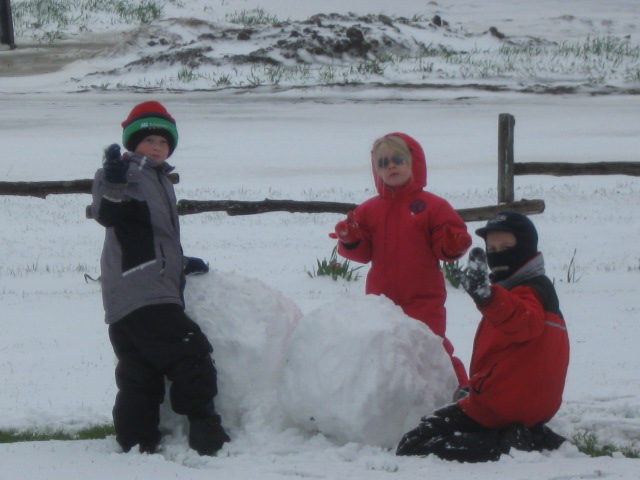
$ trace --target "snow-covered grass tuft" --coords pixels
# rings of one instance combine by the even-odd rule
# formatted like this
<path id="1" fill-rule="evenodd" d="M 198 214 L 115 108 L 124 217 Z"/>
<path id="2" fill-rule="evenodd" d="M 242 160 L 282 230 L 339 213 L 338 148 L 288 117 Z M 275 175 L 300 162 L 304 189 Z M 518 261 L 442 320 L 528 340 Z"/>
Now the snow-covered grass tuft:
<path id="1" fill-rule="evenodd" d="M 317 267 L 306 273 L 312 278 L 319 276 L 330 276 L 334 281 L 341 278 L 347 281 L 356 281 L 360 278 L 360 274 L 357 271 L 364 267 L 362 265 L 353 267 L 350 261 L 347 259 L 340 261 L 338 260 L 337 247 L 334 247 L 328 260 L 325 257 L 322 261 L 318 258 L 317 262 Z"/>
<path id="2" fill-rule="evenodd" d="M 610 84 L 633 84 L 640 79 L 640 46 L 627 38 L 608 36 L 542 46 L 512 43 L 493 47 L 456 50 L 428 45 L 423 45 L 415 51 L 407 54 L 370 54 L 364 58 L 342 59 L 318 56 L 304 63 L 290 64 L 277 64 L 263 63 L 235 65 L 231 68 L 183 65 L 176 68 L 171 66 L 165 76 L 146 76 L 144 71 L 133 71 L 115 83 L 105 82 L 97 86 L 101 90 L 134 88 L 187 90 L 198 88 L 217 90 L 233 88 L 324 86 L 373 84 L 415 86 L 440 82 L 478 81 L 493 84 L 499 79 L 520 82 L 531 88 L 546 88 L 551 83 L 561 82 L 569 88 L 578 86 L 601 87 Z M 92 85 L 83 84 L 81 88 L 96 88 L 95 78 L 91 78 Z"/>
<path id="3" fill-rule="evenodd" d="M 640 458 L 640 448 L 631 446 L 622 446 L 609 443 L 602 443 L 594 431 L 580 430 L 573 435 L 572 441 L 578 448 L 582 452 L 592 457 L 611 456 L 618 454 L 628 458 Z"/>
<path id="4" fill-rule="evenodd" d="M 237 11 L 233 13 L 229 13 L 225 15 L 225 20 L 231 23 L 243 25 L 244 27 L 255 25 L 263 25 L 267 24 L 272 25 L 280 23 L 280 21 L 276 15 L 271 15 L 261 8 L 256 8 L 254 9 Z"/>
<path id="5" fill-rule="evenodd" d="M 12 9 L 13 15 L 14 28 L 16 35 L 30 35 L 36 40 L 46 43 L 52 43 L 65 38 L 70 30 L 75 31 L 91 30 L 96 28 L 96 22 L 106 20 L 113 24 L 148 24 L 163 17 L 165 3 L 180 5 L 180 0 L 169 0 L 165 1 L 151 0 L 39 0 L 25 0 L 19 2 L 15 2 Z"/>

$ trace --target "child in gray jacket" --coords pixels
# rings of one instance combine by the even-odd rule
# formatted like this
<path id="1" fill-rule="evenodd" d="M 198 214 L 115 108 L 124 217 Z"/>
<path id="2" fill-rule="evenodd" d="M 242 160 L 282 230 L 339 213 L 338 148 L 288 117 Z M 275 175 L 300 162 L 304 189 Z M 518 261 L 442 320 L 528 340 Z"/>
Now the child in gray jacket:
<path id="1" fill-rule="evenodd" d="M 199 327 L 184 312 L 185 273 L 205 273 L 209 267 L 199 258 L 183 257 L 175 193 L 168 174 L 173 168 L 166 161 L 177 146 L 178 134 L 175 120 L 159 102 L 149 101 L 135 106 L 123 124 L 123 145 L 129 151 L 121 156 L 119 144 L 112 145 L 105 150 L 102 168 L 97 171 L 93 182 L 91 214 L 106 230 L 101 262 L 102 296 L 111 343 L 118 360 L 115 373 L 118 390 L 113 411 L 116 439 L 125 453 L 137 444 L 140 452 L 155 453 L 160 445 L 159 408 L 165 396 L 165 377 L 171 381 L 170 400 L 175 413 L 187 415 L 190 423 L 189 445 L 201 455 L 213 455 L 229 439 L 214 408 L 214 398 L 217 393 L 217 373 L 211 356 L 212 346 Z"/>

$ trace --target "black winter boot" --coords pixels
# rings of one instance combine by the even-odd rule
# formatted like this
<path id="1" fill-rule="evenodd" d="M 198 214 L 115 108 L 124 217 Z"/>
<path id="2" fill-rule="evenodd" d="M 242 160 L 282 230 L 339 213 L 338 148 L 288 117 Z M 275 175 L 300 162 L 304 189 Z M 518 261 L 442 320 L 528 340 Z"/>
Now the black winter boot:
<path id="1" fill-rule="evenodd" d="M 124 453 L 128 453 L 137 444 L 140 453 L 154 454 L 158 452 L 161 440 L 161 433 L 157 430 L 149 434 L 143 435 L 136 441 L 123 441 L 120 436 L 116 436 L 117 441 L 121 447 Z"/>
<path id="2" fill-rule="evenodd" d="M 502 431 L 501 445 L 507 450 L 512 447 L 518 450 L 529 452 L 533 451 L 554 450 L 558 449 L 566 439 L 560 435 L 554 432 L 544 424 L 540 423 L 532 427 L 527 427 L 522 424 L 513 424 Z"/>
<path id="3" fill-rule="evenodd" d="M 150 435 L 146 436 L 140 440 L 139 445 L 139 453 L 153 454 L 158 453 L 159 448 L 161 439 L 161 435 L 159 431 L 157 431 Z"/>
<path id="4" fill-rule="evenodd" d="M 513 448 L 523 451 L 530 452 L 535 449 L 531 430 L 523 424 L 519 423 L 515 423 L 502 430 L 500 443 L 503 449 L 508 453 L 512 447 Z"/>
<path id="5" fill-rule="evenodd" d="M 157 453 L 160 448 L 160 441 L 162 437 L 158 431 L 156 435 L 150 435 L 143 438 L 138 442 L 138 451 L 141 453 L 147 453 L 150 455 Z M 123 453 L 128 453 L 137 444 L 125 443 L 116 436 L 116 440 L 122 449 Z"/>
<path id="6" fill-rule="evenodd" d="M 189 446 L 201 455 L 213 455 L 222 448 L 223 444 L 230 441 L 230 438 L 225 431 L 221 423 L 220 415 L 214 414 L 204 417 L 189 417 L 190 428 L 189 437 Z"/>
<path id="7" fill-rule="evenodd" d="M 499 460 L 502 453 L 506 453 L 502 450 L 500 443 L 500 432 L 496 430 L 487 430 L 479 432 L 468 432 L 458 433 L 442 437 L 438 437 L 429 442 L 425 446 L 425 453 L 431 453 L 444 460 L 473 463 L 495 461 Z"/>

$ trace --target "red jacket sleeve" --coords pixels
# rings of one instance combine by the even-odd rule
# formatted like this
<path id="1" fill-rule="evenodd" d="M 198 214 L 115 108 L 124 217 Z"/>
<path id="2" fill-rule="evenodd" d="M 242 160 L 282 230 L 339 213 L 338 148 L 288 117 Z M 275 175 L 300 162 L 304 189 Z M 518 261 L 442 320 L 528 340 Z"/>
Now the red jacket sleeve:
<path id="1" fill-rule="evenodd" d="M 524 342 L 541 334 L 544 328 L 545 320 L 545 313 L 541 301 L 533 288 L 524 286 L 516 287 L 509 291 L 497 285 L 492 285 L 493 297 L 488 303 L 478 308 L 483 315 L 493 326 L 504 334 L 511 342 Z"/>
<path id="2" fill-rule="evenodd" d="M 471 244 L 471 239 L 467 231 L 466 225 L 460 216 L 446 200 L 439 198 L 439 205 L 434 210 L 430 220 L 431 236 L 431 249 L 434 256 L 440 260 L 448 262 L 454 261 L 463 256 L 467 252 L 463 252 L 456 256 L 452 257 L 444 252 L 443 246 L 445 231 L 445 225 L 448 225 L 452 233 L 460 233 L 466 235 Z"/>

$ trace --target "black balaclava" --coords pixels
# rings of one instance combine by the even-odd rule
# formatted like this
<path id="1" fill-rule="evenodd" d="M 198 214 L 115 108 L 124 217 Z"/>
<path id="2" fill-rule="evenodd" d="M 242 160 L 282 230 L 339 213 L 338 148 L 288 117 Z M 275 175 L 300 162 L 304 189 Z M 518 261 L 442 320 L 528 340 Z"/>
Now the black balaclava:
<path id="1" fill-rule="evenodd" d="M 538 235 L 534 225 L 526 216 L 514 211 L 503 211 L 490 218 L 485 226 L 474 232 L 485 240 L 488 232 L 495 231 L 504 231 L 512 233 L 516 239 L 516 245 L 500 252 L 487 253 L 487 262 L 491 270 L 490 278 L 493 284 L 509 277 L 537 254 Z"/>

